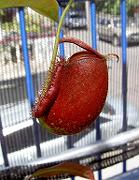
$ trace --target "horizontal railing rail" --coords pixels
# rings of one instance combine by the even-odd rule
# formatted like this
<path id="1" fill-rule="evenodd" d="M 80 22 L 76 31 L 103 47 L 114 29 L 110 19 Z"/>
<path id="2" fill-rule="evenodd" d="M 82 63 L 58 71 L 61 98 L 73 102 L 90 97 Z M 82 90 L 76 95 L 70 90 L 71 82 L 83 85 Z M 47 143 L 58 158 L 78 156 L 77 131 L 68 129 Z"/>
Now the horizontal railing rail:
<path id="1" fill-rule="evenodd" d="M 94 144 L 93 144 L 78 148 L 72 148 L 58 155 L 44 159 L 45 158 L 39 158 L 38 160 L 30 162 L 27 164 L 25 165 L 37 165 L 41 164 L 52 163 L 62 161 L 64 161 L 76 159 L 82 159 L 83 157 L 87 157 L 92 156 L 97 154 L 106 152 L 121 146 L 121 147 L 128 144 L 129 143 L 136 140 L 139 140 L 139 128 L 138 128 L 125 132 L 121 133 L 107 140 L 100 140 Z"/>

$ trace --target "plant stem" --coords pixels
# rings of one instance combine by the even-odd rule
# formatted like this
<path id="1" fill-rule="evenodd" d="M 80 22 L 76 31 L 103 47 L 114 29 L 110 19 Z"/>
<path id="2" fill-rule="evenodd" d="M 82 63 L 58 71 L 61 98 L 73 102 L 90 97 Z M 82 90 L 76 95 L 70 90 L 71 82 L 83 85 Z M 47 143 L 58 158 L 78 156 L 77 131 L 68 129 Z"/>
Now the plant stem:
<path id="1" fill-rule="evenodd" d="M 71 4 L 72 4 L 73 0 L 69 0 L 69 1 L 66 7 L 63 12 L 59 22 L 56 36 L 54 46 L 52 57 L 50 66 L 48 74 L 48 83 L 47 81 L 48 85 L 51 80 L 53 69 L 54 71 L 56 57 L 57 55 L 58 47 L 60 34 L 61 28 L 63 24 L 64 19 L 66 14 L 70 8 Z"/>

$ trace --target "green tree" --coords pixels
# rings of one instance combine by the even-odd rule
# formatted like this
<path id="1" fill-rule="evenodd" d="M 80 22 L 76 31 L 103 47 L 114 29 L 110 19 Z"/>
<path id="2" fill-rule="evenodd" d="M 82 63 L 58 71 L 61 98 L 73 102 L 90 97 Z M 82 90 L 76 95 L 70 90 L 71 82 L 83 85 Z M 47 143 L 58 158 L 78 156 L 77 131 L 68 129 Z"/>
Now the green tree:
<path id="1" fill-rule="evenodd" d="M 115 15 L 119 15 L 120 13 L 120 0 L 97 0 L 95 1 L 96 3 L 97 11 L 100 12 L 102 12 Z M 126 1 L 127 3 L 127 12 L 128 16 L 133 16 L 134 14 L 134 10 L 138 5 L 139 7 L 139 1 L 137 0 L 128 0 Z"/>

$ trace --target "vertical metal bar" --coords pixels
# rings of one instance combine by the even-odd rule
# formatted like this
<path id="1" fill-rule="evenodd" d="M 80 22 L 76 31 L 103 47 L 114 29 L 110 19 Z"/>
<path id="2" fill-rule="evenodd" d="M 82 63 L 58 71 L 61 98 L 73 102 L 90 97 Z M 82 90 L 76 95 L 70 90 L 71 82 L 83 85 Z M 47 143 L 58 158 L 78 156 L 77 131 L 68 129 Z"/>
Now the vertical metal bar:
<path id="1" fill-rule="evenodd" d="M 72 175 L 71 180 L 75 180 L 75 177 L 73 176 Z"/>
<path id="2" fill-rule="evenodd" d="M 97 49 L 97 38 L 96 23 L 96 6 L 94 0 L 91 0 L 90 9 L 91 7 L 91 27 L 92 43 L 92 47 L 95 49 Z M 99 116 L 96 121 L 96 140 L 100 140 L 101 138 L 100 123 Z M 98 172 L 98 179 L 101 180 L 102 178 L 102 173 L 100 169 Z M 100 158 L 99 154 L 98 157 L 99 158 Z"/>
<path id="3" fill-rule="evenodd" d="M 90 9 L 91 13 L 91 28 L 92 42 L 92 47 L 95 49 L 97 49 L 97 40 L 96 36 L 97 38 L 96 24 L 96 6 L 94 0 L 91 0 L 91 2 L 90 6 L 91 10 Z"/>
<path id="4" fill-rule="evenodd" d="M 4 161 L 4 164 L 6 167 L 10 165 L 9 164 L 7 153 L 7 149 L 5 140 L 3 134 L 3 130 L 1 118 L 0 116 L 0 139 L 2 152 Z"/>
<path id="5" fill-rule="evenodd" d="M 127 53 L 126 49 L 127 51 L 127 47 L 126 30 L 126 0 L 121 0 L 120 8 L 121 18 L 122 34 L 121 44 L 122 46 L 122 88 L 123 104 L 123 127 L 122 125 L 123 131 L 125 131 L 127 130 Z M 123 172 L 126 172 L 126 161 L 123 161 Z"/>
<path id="6" fill-rule="evenodd" d="M 26 77 L 26 85 L 28 98 L 31 106 L 32 107 L 35 100 L 33 85 L 31 73 L 29 59 L 28 48 L 27 41 L 27 37 L 25 25 L 25 19 L 24 8 L 20 7 L 22 8 L 19 8 L 20 27 L 21 36 L 22 44 L 22 48 L 23 52 L 24 62 Z M 35 120 L 33 121 L 34 125 L 34 137 L 37 153 L 37 157 L 41 157 L 40 140 L 40 138 L 39 127 L 36 121 Z"/>
<path id="7" fill-rule="evenodd" d="M 62 42 L 59 46 L 60 48 L 60 56 L 64 57 L 65 56 L 64 45 Z M 60 5 L 59 10 L 59 19 L 61 17 L 62 13 L 62 7 Z M 62 38 L 64 34 L 63 29 L 62 29 L 60 33 L 60 38 Z"/>
<path id="8" fill-rule="evenodd" d="M 91 32 L 92 36 L 92 47 L 95 49 L 97 49 L 97 42 L 96 38 L 97 34 L 96 29 L 96 7 L 94 1 L 95 0 L 92 0 L 91 3 L 91 30 L 92 34 Z M 96 134 L 96 138 L 97 140 L 101 139 L 100 126 L 99 117 L 96 122 L 96 129 L 97 127 L 96 131 L 97 130 Z"/>

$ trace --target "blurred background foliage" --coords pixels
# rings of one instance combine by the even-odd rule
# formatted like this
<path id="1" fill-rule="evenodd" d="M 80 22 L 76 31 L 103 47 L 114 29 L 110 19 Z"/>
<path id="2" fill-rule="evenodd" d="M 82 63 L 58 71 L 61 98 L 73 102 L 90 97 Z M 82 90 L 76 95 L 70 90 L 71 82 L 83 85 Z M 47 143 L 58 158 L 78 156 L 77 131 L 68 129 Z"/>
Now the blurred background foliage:
<path id="1" fill-rule="evenodd" d="M 119 10 L 120 4 L 120 0 L 110 0 L 104 1 L 106 0 L 95 0 L 96 5 L 98 13 L 100 11 L 106 13 L 115 15 L 119 15 L 120 13 L 120 8 Z M 132 18 L 134 14 L 134 10 L 138 5 L 139 7 L 139 1 L 137 0 L 127 0 L 127 12 L 128 16 L 132 16 Z"/>
<path id="2" fill-rule="evenodd" d="M 12 31 L 16 31 L 19 32 L 19 24 L 18 9 L 16 8 L 9 8 L 5 9 L 0 9 L 0 15 L 1 29 L 5 31 L 6 32 Z M 26 31 L 29 32 L 34 32 L 39 33 L 43 31 L 44 26 L 44 22 L 45 20 L 47 25 L 48 23 L 48 19 L 46 16 L 45 18 L 41 15 L 37 13 L 31 14 L 31 15 L 27 12 L 29 12 L 26 7 L 25 9 L 25 13 L 26 25 Z M 49 18 L 49 24 L 53 25 L 52 19 L 51 21 Z"/>
<path id="3" fill-rule="evenodd" d="M 14 8 L 8 8 L 6 9 L 0 9 L 0 14 L 1 28 L 5 31 L 14 30 L 18 31 L 19 29 L 19 25 L 17 19 L 16 13 L 18 9 Z M 120 0 L 95 0 L 97 11 L 98 12 L 103 12 L 108 14 L 119 15 L 120 13 L 120 8 L 119 10 L 120 4 Z M 34 17 L 35 16 L 30 16 L 30 18 L 28 13 L 26 13 L 26 17 L 27 21 L 26 28 L 27 32 L 41 32 L 43 27 L 40 26 L 41 22 L 40 23 L 41 19 L 39 15 Z M 139 7 L 139 0 L 127 0 L 127 10 L 128 16 L 134 17 L 134 11 L 137 6 Z M 85 3 L 82 3 L 74 2 L 72 6 L 72 10 L 85 10 Z M 63 2 L 60 4 L 64 7 L 66 6 L 67 2 Z"/>

